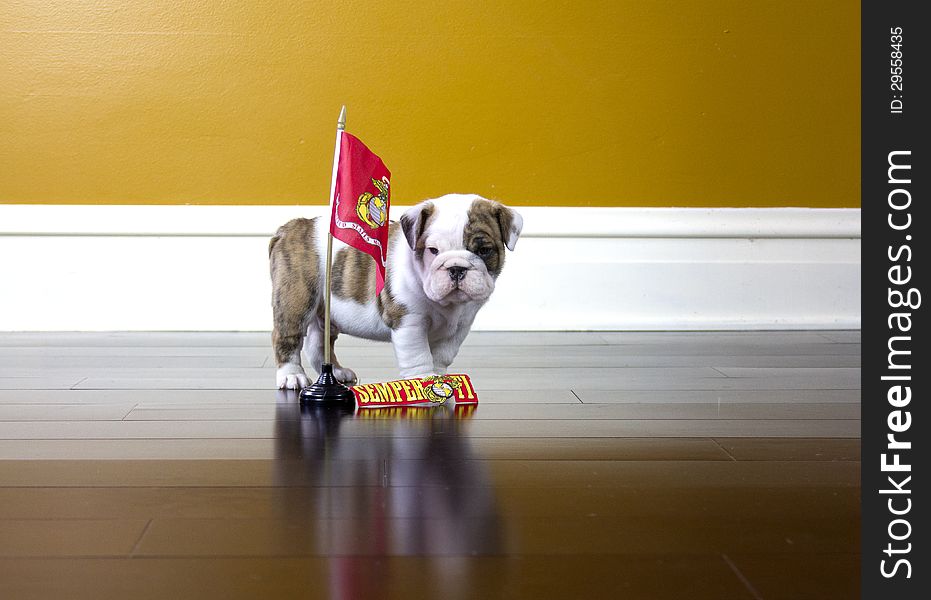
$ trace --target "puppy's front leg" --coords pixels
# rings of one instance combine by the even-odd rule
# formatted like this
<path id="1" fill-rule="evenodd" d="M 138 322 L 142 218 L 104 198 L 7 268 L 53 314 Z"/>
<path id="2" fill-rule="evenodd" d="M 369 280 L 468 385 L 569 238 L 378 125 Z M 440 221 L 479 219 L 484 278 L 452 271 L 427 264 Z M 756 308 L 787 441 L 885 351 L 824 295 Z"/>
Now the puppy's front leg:
<path id="1" fill-rule="evenodd" d="M 438 374 L 446 374 L 448 368 L 457 355 L 462 343 L 469 332 L 469 327 L 460 327 L 453 336 L 435 341 L 431 345 L 431 350 L 433 358 L 434 371 Z"/>
<path id="2" fill-rule="evenodd" d="M 406 315 L 401 324 L 392 333 L 391 338 L 400 372 L 401 378 L 411 378 L 435 374 L 434 362 L 428 339 L 426 322 L 424 318 L 414 315 Z"/>

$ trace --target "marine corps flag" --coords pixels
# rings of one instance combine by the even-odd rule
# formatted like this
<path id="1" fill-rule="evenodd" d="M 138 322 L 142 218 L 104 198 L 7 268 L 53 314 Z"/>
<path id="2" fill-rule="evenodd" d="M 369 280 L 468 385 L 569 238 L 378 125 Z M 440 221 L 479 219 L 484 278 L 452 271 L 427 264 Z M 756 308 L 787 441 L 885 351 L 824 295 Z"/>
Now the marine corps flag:
<path id="1" fill-rule="evenodd" d="M 340 135 L 330 229 L 332 236 L 355 248 L 372 256 L 376 263 L 376 296 L 384 287 L 388 245 L 388 217 L 390 201 L 390 173 L 380 158 L 369 150 L 358 138 L 342 131 Z"/>

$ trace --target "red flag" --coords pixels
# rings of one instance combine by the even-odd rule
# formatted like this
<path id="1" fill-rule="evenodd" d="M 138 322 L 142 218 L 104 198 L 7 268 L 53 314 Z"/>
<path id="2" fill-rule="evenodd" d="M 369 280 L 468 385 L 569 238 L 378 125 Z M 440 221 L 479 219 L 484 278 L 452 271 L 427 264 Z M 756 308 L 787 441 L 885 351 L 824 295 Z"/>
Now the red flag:
<path id="1" fill-rule="evenodd" d="M 376 263 L 376 295 L 380 293 L 384 285 L 388 246 L 388 215 L 390 203 L 390 173 L 380 158 L 369 150 L 360 140 L 344 131 L 341 135 L 339 156 L 330 231 L 334 237 L 355 248 L 372 256 Z"/>

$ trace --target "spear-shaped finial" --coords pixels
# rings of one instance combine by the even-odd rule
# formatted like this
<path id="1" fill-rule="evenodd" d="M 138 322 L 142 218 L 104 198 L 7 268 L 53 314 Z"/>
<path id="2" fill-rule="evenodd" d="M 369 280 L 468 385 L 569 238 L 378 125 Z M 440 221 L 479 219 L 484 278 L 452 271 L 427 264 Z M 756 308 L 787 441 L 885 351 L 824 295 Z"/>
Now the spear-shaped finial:
<path id="1" fill-rule="evenodd" d="M 345 130 L 346 120 L 346 109 L 345 105 L 343 105 L 338 119 L 337 128 L 340 132 L 341 131 Z"/>

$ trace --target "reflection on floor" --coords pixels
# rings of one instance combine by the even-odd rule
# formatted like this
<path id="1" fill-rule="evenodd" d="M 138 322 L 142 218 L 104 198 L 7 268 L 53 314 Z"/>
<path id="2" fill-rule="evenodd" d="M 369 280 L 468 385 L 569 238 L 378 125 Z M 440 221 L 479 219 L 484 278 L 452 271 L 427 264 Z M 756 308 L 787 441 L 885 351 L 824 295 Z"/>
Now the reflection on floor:
<path id="1" fill-rule="evenodd" d="M 471 375 L 482 402 L 472 410 L 302 411 L 294 394 L 274 391 L 268 334 L 0 334 L 0 598 L 651 598 L 848 599 L 859 594 L 859 332 L 756 332 L 752 333 L 473 333 L 454 366 Z M 341 360 L 369 381 L 394 378 L 390 346 L 341 338 Z"/>

